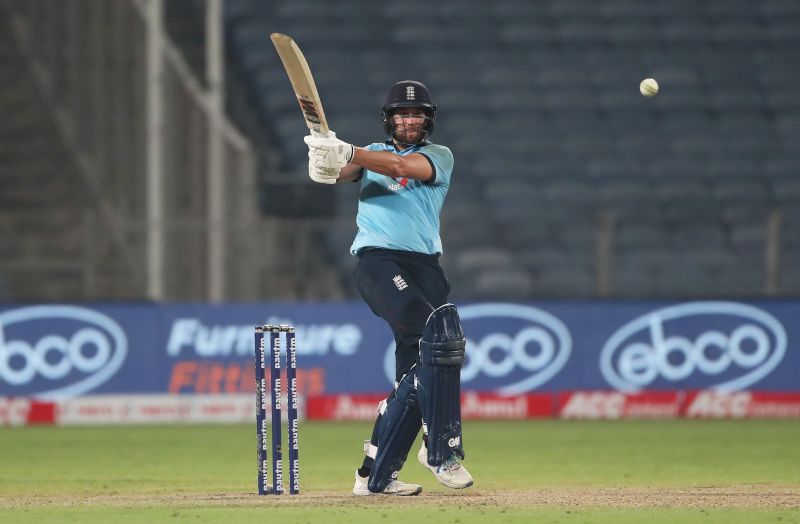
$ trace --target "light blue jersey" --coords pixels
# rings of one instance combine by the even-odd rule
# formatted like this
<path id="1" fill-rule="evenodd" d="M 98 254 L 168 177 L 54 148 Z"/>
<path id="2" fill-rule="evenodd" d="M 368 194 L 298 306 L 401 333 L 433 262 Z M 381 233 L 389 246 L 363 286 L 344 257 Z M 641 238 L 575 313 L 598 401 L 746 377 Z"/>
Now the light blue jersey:
<path id="1" fill-rule="evenodd" d="M 357 218 L 358 232 L 350 250 L 353 255 L 364 247 L 375 247 L 429 254 L 441 254 L 443 250 L 440 235 L 440 213 L 449 187 L 453 165 L 453 155 L 447 147 L 429 143 L 410 147 L 398 152 L 391 143 L 373 143 L 365 149 L 373 151 L 388 151 L 404 156 L 418 152 L 426 156 L 435 168 L 435 179 L 431 182 L 403 178 L 397 179 L 364 169 L 362 177 Z"/>

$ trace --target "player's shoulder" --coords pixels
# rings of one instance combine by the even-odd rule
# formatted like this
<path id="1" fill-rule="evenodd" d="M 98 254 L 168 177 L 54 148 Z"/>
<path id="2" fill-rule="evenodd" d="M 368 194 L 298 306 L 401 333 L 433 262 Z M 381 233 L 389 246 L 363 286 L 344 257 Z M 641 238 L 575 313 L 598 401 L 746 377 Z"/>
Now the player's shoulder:
<path id="1" fill-rule="evenodd" d="M 429 142 L 421 146 L 418 151 L 422 153 L 432 153 L 442 155 L 448 157 L 453 157 L 452 151 L 447 147 L 443 145 Z"/>

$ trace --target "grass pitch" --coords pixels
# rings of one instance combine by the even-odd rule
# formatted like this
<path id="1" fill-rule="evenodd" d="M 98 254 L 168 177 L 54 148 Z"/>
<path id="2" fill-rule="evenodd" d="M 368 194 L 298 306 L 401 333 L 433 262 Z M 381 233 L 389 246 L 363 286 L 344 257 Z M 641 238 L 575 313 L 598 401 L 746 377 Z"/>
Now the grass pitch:
<path id="1" fill-rule="evenodd" d="M 434 519 L 443 523 L 546 522 L 580 523 L 765 522 L 800 523 L 800 422 L 791 420 L 713 421 L 690 420 L 591 422 L 549 420 L 514 422 L 466 422 L 464 434 L 468 466 L 476 481 L 475 487 L 457 492 L 438 485 L 431 474 L 416 463 L 414 447 L 400 478 L 424 485 L 420 497 L 351 497 L 353 471 L 361 462 L 361 441 L 370 434 L 371 424 L 305 422 L 300 427 L 301 496 L 255 496 L 255 429 L 252 425 L 224 426 L 43 427 L 0 428 L 0 522 L 154 522 L 292 523 L 297 522 L 408 522 Z"/>

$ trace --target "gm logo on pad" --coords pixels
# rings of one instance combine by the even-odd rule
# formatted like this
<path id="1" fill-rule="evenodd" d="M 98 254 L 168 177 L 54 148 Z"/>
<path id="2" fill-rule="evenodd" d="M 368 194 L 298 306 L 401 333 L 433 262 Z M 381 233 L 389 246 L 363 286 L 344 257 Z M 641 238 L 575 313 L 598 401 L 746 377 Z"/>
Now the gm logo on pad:
<path id="1" fill-rule="evenodd" d="M 124 332 L 117 322 L 105 315 L 93 310 L 76 306 L 42 305 L 8 310 L 0 313 L 0 396 L 33 396 L 43 399 L 56 399 L 74 396 L 90 391 L 110 379 L 122 365 L 127 354 L 128 342 Z"/>
<path id="2" fill-rule="evenodd" d="M 784 357 L 787 346 L 786 332 L 780 322 L 767 312 L 753 306 L 729 302 L 692 302 L 663 308 L 642 316 L 621 327 L 606 342 L 600 353 L 600 370 L 609 384 L 621 391 L 633 392 L 646 387 L 674 387 L 682 382 L 689 381 L 688 387 L 728 392 L 743 389 L 759 381 L 775 369 Z"/>
<path id="3" fill-rule="evenodd" d="M 461 371 L 461 384 L 470 388 L 470 382 L 480 380 L 482 388 L 492 389 L 502 395 L 513 395 L 528 392 L 547 382 L 564 367 L 572 350 L 572 340 L 568 329 L 558 318 L 536 307 L 505 303 L 482 303 L 457 307 L 467 340 L 464 364 Z M 387 349 L 384 361 L 384 367 L 387 378 L 394 383 L 394 355 L 395 345 L 392 341 Z"/>

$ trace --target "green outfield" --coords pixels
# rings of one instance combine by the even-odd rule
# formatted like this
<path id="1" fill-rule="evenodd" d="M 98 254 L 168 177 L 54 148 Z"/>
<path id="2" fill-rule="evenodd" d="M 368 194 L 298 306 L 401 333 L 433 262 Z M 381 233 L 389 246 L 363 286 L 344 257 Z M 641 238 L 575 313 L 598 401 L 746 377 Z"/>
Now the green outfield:
<path id="1" fill-rule="evenodd" d="M 431 474 L 415 463 L 415 449 L 400 479 L 424 485 L 423 495 L 411 498 L 350 496 L 353 471 L 361 459 L 361 441 L 371 431 L 368 424 L 307 422 L 301 425 L 301 479 L 303 494 L 298 497 L 255 496 L 255 429 L 251 426 L 32 427 L 0 429 L 0 522 L 156 522 L 276 522 L 412 522 L 415 518 L 463 524 L 505 522 L 617 523 L 651 522 L 763 522 L 800 523 L 800 422 L 771 420 L 737 421 L 665 421 L 581 422 L 572 421 L 466 422 L 465 428 L 466 464 L 477 481 L 475 487 L 459 492 L 437 485 Z"/>

